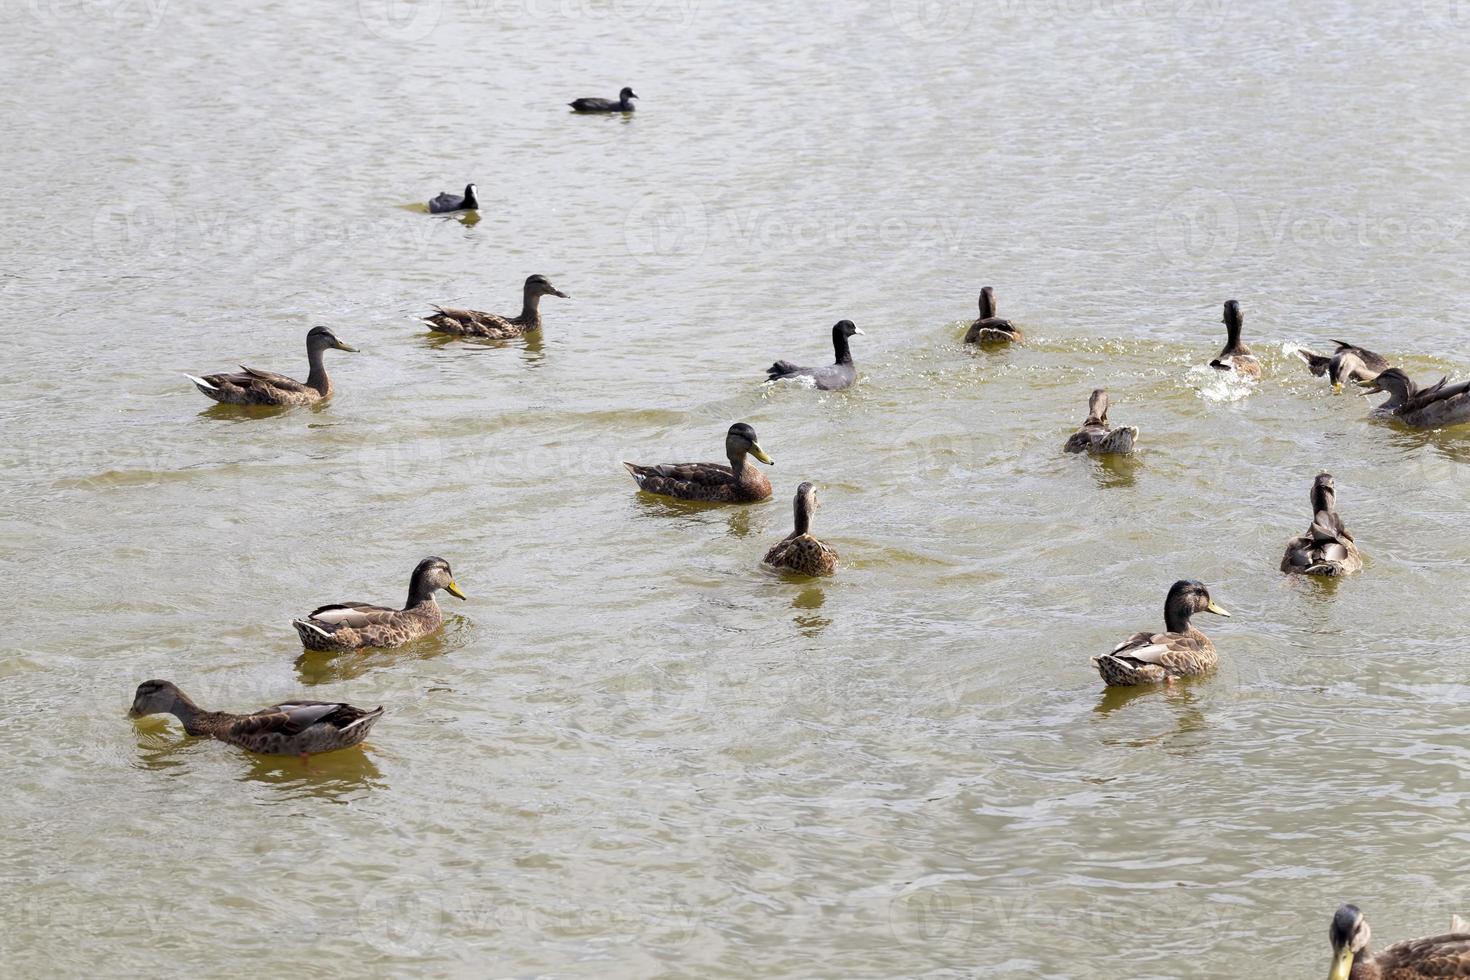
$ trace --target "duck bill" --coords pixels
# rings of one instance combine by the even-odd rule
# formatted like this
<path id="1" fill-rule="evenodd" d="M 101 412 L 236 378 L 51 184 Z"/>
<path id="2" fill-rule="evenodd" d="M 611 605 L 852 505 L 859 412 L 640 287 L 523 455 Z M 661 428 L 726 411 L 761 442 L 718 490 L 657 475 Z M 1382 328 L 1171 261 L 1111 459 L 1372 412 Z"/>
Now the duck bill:
<path id="1" fill-rule="evenodd" d="M 560 298 L 570 298 L 568 294 L 552 287 L 551 294 L 556 296 Z"/>
<path id="2" fill-rule="evenodd" d="M 1354 955 L 1350 947 L 1345 944 L 1342 948 L 1335 953 L 1334 960 L 1329 976 L 1329 980 L 1349 980 L 1352 970 Z"/>
<path id="3" fill-rule="evenodd" d="M 451 581 L 446 587 L 446 591 L 452 595 L 462 600 L 466 600 L 467 596 L 462 592 L 455 582 Z"/>
<path id="4" fill-rule="evenodd" d="M 1212 601 L 1206 606 L 1206 611 L 1221 616 L 1230 617 L 1232 614 Z"/>
<path id="5" fill-rule="evenodd" d="M 854 327 L 854 335 L 865 335 L 865 331 L 861 328 L 857 327 Z"/>
<path id="6" fill-rule="evenodd" d="M 334 344 L 334 348 L 341 351 L 356 353 L 361 351 L 355 347 L 340 341 L 339 341 Z"/>
<path id="7" fill-rule="evenodd" d="M 761 448 L 758 444 L 752 444 L 750 452 L 757 460 L 768 465 L 774 465 L 774 460 L 769 457 Z"/>
<path id="8" fill-rule="evenodd" d="M 1343 390 L 1343 385 L 1340 381 L 1332 384 L 1332 392 L 1335 394 L 1341 394 Z"/>

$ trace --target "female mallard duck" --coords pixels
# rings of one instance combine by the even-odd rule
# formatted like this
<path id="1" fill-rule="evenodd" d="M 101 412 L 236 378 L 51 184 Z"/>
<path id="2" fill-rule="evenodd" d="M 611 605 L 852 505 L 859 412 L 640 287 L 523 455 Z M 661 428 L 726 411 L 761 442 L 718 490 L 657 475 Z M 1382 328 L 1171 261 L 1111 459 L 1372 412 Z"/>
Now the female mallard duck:
<path id="1" fill-rule="evenodd" d="M 1132 452 L 1138 429 L 1132 425 L 1109 429 L 1107 414 L 1110 401 L 1106 389 L 1095 389 L 1089 398 L 1089 413 L 1083 424 L 1067 441 L 1064 446 L 1065 451 L 1076 453 L 1085 451 L 1097 454 L 1126 454 Z"/>
<path id="2" fill-rule="evenodd" d="M 1369 350 L 1340 341 L 1332 341 L 1337 347 L 1331 355 L 1321 355 L 1303 348 L 1298 348 L 1296 352 L 1314 376 L 1328 376 L 1334 392 L 1341 392 L 1344 382 L 1370 382 L 1390 366 L 1382 356 Z"/>
<path id="3" fill-rule="evenodd" d="M 382 706 L 370 711 L 339 702 L 295 701 L 275 705 L 244 715 L 202 710 L 172 682 L 149 679 L 138 686 L 130 713 L 135 718 L 164 712 L 178 717 L 188 735 L 214 738 L 256 753 L 278 755 L 306 755 L 323 753 L 355 746 L 362 742 L 384 711 Z"/>
<path id="4" fill-rule="evenodd" d="M 343 651 L 374 647 L 395 647 L 432 633 L 442 625 L 443 616 L 433 594 L 441 589 L 462 600 L 466 598 L 455 582 L 449 565 L 444 559 L 432 556 L 422 560 L 412 572 L 406 606 L 400 610 L 363 603 L 337 603 L 320 606 L 304 618 L 293 620 L 292 624 L 306 649 L 322 651 Z"/>
<path id="5" fill-rule="evenodd" d="M 543 275 L 530 275 L 523 286 L 523 306 L 521 312 L 513 318 L 473 310 L 435 306 L 435 313 L 422 319 L 435 331 L 453 335 L 497 339 L 510 339 L 541 328 L 539 301 L 546 294 L 568 299 L 568 295 L 556 289 Z"/>
<path id="6" fill-rule="evenodd" d="M 1334 477 L 1327 473 L 1321 473 L 1315 479 L 1310 496 L 1314 515 L 1312 523 L 1306 531 L 1288 542 L 1281 566 L 1282 572 L 1338 577 L 1358 571 L 1362 568 L 1362 559 L 1352 535 L 1345 527 L 1336 510 Z"/>
<path id="7" fill-rule="evenodd" d="M 1243 320 L 1238 301 L 1230 300 L 1224 304 L 1223 321 L 1227 328 L 1227 342 L 1217 357 L 1209 362 L 1209 366 L 1222 371 L 1229 371 L 1252 378 L 1260 378 L 1262 371 L 1261 364 L 1246 345 L 1240 339 Z"/>
<path id="8" fill-rule="evenodd" d="M 841 320 L 832 327 L 832 339 L 835 352 L 835 363 L 819 367 L 802 367 L 786 360 L 778 360 L 767 369 L 769 382 L 789 378 L 809 378 L 816 388 L 824 390 L 840 390 L 850 386 L 856 381 L 856 372 L 847 338 L 864 333 L 849 320 Z"/>
<path id="9" fill-rule="evenodd" d="M 474 183 L 466 184 L 463 196 L 443 192 L 429 201 L 428 206 L 430 213 L 442 214 L 466 210 L 478 210 L 477 187 Z"/>
<path id="10" fill-rule="evenodd" d="M 580 98 L 568 104 L 575 112 L 584 113 L 611 113 L 620 112 L 627 113 L 636 110 L 631 101 L 639 98 L 631 87 L 622 87 L 617 100 L 611 100 L 600 98 Z"/>
<path id="11" fill-rule="evenodd" d="M 185 375 L 207 397 L 224 404 L 246 405 L 296 406 L 312 404 L 329 398 L 334 390 L 324 364 L 324 353 L 328 348 L 355 353 L 357 349 L 341 341 L 326 326 L 315 326 L 306 335 L 310 374 L 304 384 L 282 375 L 242 366 L 242 373 L 221 373 L 198 377 Z"/>
<path id="12" fill-rule="evenodd" d="M 993 287 L 987 286 L 982 288 L 979 298 L 979 318 L 972 323 L 964 339 L 967 344 L 1018 343 L 1025 341 L 1023 333 L 1008 320 L 997 316 Z"/>
<path id="13" fill-rule="evenodd" d="M 835 550 L 809 533 L 812 512 L 819 506 L 814 487 L 810 482 L 804 482 L 798 487 L 794 500 L 795 527 L 788 536 L 770 548 L 763 560 L 766 564 L 812 576 L 834 574 L 838 565 L 838 555 Z"/>
<path id="14" fill-rule="evenodd" d="M 1400 941 L 1375 954 L 1368 949 L 1371 931 L 1359 908 L 1351 904 L 1343 904 L 1335 913 L 1329 931 L 1333 960 L 1328 980 L 1428 980 L 1470 976 L 1470 931 L 1458 917 L 1452 917 L 1451 932 L 1435 936 Z"/>
<path id="15" fill-rule="evenodd" d="M 1396 418 L 1412 426 L 1422 428 L 1435 428 L 1470 422 L 1470 381 L 1447 386 L 1447 378 L 1442 378 L 1432 386 L 1421 388 L 1400 369 L 1390 368 L 1378 373 L 1365 393 L 1387 392 L 1391 397 L 1372 411 L 1373 416 Z"/>
<path id="16" fill-rule="evenodd" d="M 664 464 L 646 466 L 623 462 L 642 491 L 689 500 L 729 503 L 753 502 L 767 499 L 771 494 L 770 481 L 747 460 L 749 455 L 770 466 L 775 462 L 760 448 L 754 428 L 745 423 L 735 423 L 728 431 L 725 444 L 729 466 L 711 463 Z"/>
<path id="17" fill-rule="evenodd" d="M 1216 667 L 1218 658 L 1214 645 L 1204 634 L 1191 625 L 1191 617 L 1197 612 L 1208 612 L 1223 616 L 1231 615 L 1212 601 L 1206 587 L 1198 581 L 1182 580 L 1173 584 L 1166 598 L 1165 611 L 1166 632 L 1160 633 L 1138 632 L 1106 654 L 1091 659 L 1105 683 L 1111 686 L 1127 686 L 1172 682 L 1173 678 L 1204 675 Z"/>

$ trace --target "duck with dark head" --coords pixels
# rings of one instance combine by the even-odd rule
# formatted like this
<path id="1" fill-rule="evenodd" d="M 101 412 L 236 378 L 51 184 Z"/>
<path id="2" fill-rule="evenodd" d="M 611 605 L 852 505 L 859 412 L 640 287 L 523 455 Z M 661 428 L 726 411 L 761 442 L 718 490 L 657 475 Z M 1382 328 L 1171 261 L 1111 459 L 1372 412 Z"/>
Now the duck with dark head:
<path id="1" fill-rule="evenodd" d="M 542 325 L 539 309 L 540 298 L 548 295 L 569 299 L 567 294 L 554 287 L 544 275 L 534 274 L 526 279 L 523 288 L 523 305 L 519 314 L 512 317 L 465 309 L 434 306 L 434 313 L 422 318 L 434 331 L 457 336 L 493 339 L 508 339 L 518 337 L 540 329 Z"/>
<path id="2" fill-rule="evenodd" d="M 338 651 L 399 646 L 437 631 L 444 621 L 434 595 L 442 589 L 462 600 L 466 598 L 455 582 L 450 566 L 443 558 L 431 556 L 422 560 L 412 572 L 406 604 L 401 610 L 360 602 L 333 603 L 317 607 L 309 615 L 291 622 L 306 649 L 322 651 Z"/>
<path id="3" fill-rule="evenodd" d="M 1281 565 L 1282 572 L 1335 577 L 1351 574 L 1362 569 L 1362 559 L 1352 534 L 1347 530 L 1336 509 L 1335 482 L 1332 475 L 1324 472 L 1317 475 L 1310 493 L 1313 516 L 1312 523 L 1304 533 L 1289 540 Z"/>
<path id="4" fill-rule="evenodd" d="M 965 344 L 980 344 L 1019 343 L 1024 342 L 1024 333 L 1010 321 L 998 316 L 993 286 L 984 286 L 979 294 L 979 318 L 972 323 L 964 339 Z"/>
<path id="5" fill-rule="evenodd" d="M 1400 368 L 1390 368 L 1379 373 L 1365 390 L 1367 394 L 1385 392 L 1391 396 L 1371 412 L 1374 417 L 1393 418 L 1417 428 L 1438 428 L 1470 422 L 1470 382 L 1462 382 L 1450 385 L 1446 377 L 1431 386 L 1421 387 L 1411 380 Z"/>
<path id="6" fill-rule="evenodd" d="M 1449 933 L 1394 943 L 1375 954 L 1369 950 L 1371 931 L 1359 907 L 1344 903 L 1335 913 L 1329 928 L 1329 939 L 1334 953 L 1328 980 L 1445 980 L 1457 977 L 1470 977 L 1470 927 L 1453 915 Z"/>
<path id="7" fill-rule="evenodd" d="M 849 345 L 849 338 L 864 333 L 849 320 L 841 320 L 834 325 L 831 333 L 835 356 L 834 364 L 817 367 L 804 367 L 785 360 L 778 360 L 767 369 L 768 381 L 787 379 L 808 380 L 817 388 L 823 390 L 838 390 L 847 388 L 855 382 L 857 376 Z"/>
<path id="8" fill-rule="evenodd" d="M 218 739 L 256 753 L 276 755 L 311 755 L 353 747 L 362 742 L 384 711 L 382 707 L 366 710 L 338 702 L 295 701 L 278 704 L 247 714 L 206 711 L 200 708 L 173 683 L 165 680 L 148 680 L 138 686 L 129 714 L 134 718 L 157 714 L 171 714 L 178 718 L 188 735 Z"/>
<path id="9" fill-rule="evenodd" d="M 324 354 L 327 350 L 358 352 L 356 348 L 341 341 L 326 326 L 316 326 L 309 331 L 306 341 L 309 365 L 309 373 L 305 384 L 276 373 L 242 366 L 242 372 L 212 374 L 201 377 L 184 375 L 206 396 L 220 403 L 239 405 L 294 406 L 313 404 L 330 398 L 334 389 L 325 367 Z"/>
<path id="10" fill-rule="evenodd" d="M 642 465 L 625 462 L 625 466 L 643 491 L 688 500 L 728 503 L 756 502 L 771 496 L 771 483 L 748 459 L 752 457 L 770 466 L 775 463 L 760 446 L 754 428 L 746 423 L 736 423 L 729 428 L 725 442 L 728 465 L 712 463 L 690 463 Z"/>
<path id="11" fill-rule="evenodd" d="M 1216 604 L 1203 584 L 1194 580 L 1179 580 L 1172 585 L 1166 597 L 1164 633 L 1138 632 L 1114 647 L 1109 653 L 1092 658 L 1092 663 L 1106 684 L 1113 686 L 1130 686 L 1173 682 L 1177 678 L 1200 676 L 1213 670 L 1219 662 L 1213 642 L 1190 622 L 1196 613 L 1205 612 L 1226 616 L 1231 615 Z"/>
<path id="12" fill-rule="evenodd" d="M 1126 454 L 1132 452 L 1139 430 L 1133 426 L 1122 426 L 1110 429 L 1108 419 L 1109 397 L 1106 389 L 1095 389 L 1089 399 L 1089 413 L 1083 424 L 1065 443 L 1064 450 L 1072 453 L 1089 452 L 1095 454 Z"/>
<path id="13" fill-rule="evenodd" d="M 580 98 L 568 104 L 576 113 L 631 113 L 636 109 L 632 102 L 639 98 L 632 88 L 624 86 L 621 90 L 617 100 L 610 100 L 596 97 Z"/>
<path id="14" fill-rule="evenodd" d="M 1239 375 L 1252 378 L 1260 378 L 1262 371 L 1260 362 L 1241 339 L 1243 318 L 1238 301 L 1231 299 L 1224 304 L 1223 321 L 1227 329 L 1227 341 L 1219 354 L 1209 362 L 1209 366 L 1221 371 L 1232 372 Z"/>
<path id="15" fill-rule="evenodd" d="M 810 533 L 811 519 L 816 508 L 820 506 L 813 484 L 804 481 L 797 489 L 794 500 L 794 530 L 769 549 L 763 560 L 765 564 L 811 576 L 835 574 L 838 564 L 838 555 L 836 551 Z"/>

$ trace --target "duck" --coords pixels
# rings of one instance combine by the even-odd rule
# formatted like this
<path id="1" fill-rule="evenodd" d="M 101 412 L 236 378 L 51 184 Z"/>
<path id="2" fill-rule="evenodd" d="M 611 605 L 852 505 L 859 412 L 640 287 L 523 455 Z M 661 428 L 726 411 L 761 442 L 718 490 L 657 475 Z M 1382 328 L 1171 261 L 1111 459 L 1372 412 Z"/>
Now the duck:
<path id="1" fill-rule="evenodd" d="M 154 679 L 142 682 L 137 688 L 130 713 L 134 718 L 163 713 L 175 715 L 189 735 L 216 739 L 258 754 L 308 756 L 354 747 L 361 743 L 384 713 L 383 706 L 368 711 L 343 702 L 294 701 L 273 705 L 248 714 L 204 711 L 171 681 Z"/>
<path id="2" fill-rule="evenodd" d="M 295 406 L 313 404 L 330 398 L 334 390 L 324 364 L 324 351 L 331 349 L 356 353 L 358 349 L 339 340 L 331 330 L 324 326 L 315 326 L 307 334 L 309 373 L 305 383 L 271 372 L 253 369 L 242 365 L 241 373 L 218 373 L 200 377 L 184 374 L 203 394 L 217 402 L 236 405 Z"/>
<path id="3" fill-rule="evenodd" d="M 1024 334 L 1008 320 L 997 316 L 993 288 L 985 285 L 979 295 L 979 318 L 972 323 L 964 339 L 966 344 L 1019 343 L 1024 341 Z"/>
<path id="4" fill-rule="evenodd" d="M 1365 390 L 1367 394 L 1387 392 L 1390 398 L 1375 408 L 1371 414 L 1376 417 L 1396 418 L 1416 428 L 1436 428 L 1470 422 L 1470 381 L 1447 385 L 1447 377 L 1443 377 L 1433 385 L 1421 388 L 1399 368 L 1388 368 L 1377 375 Z"/>
<path id="5" fill-rule="evenodd" d="M 463 196 L 442 192 L 428 202 L 429 211 L 436 214 L 449 213 L 465 210 L 478 210 L 477 185 L 472 183 L 465 185 Z"/>
<path id="6" fill-rule="evenodd" d="M 1115 429 L 1109 429 L 1107 416 L 1109 398 L 1107 390 L 1102 388 L 1093 390 L 1089 399 L 1088 416 L 1080 428 L 1069 437 L 1064 446 L 1065 451 L 1074 453 L 1087 452 L 1098 454 L 1126 454 L 1132 452 L 1139 430 L 1133 426 L 1122 426 Z"/>
<path id="7" fill-rule="evenodd" d="M 811 379 L 815 387 L 822 390 L 841 390 L 850 386 L 856 381 L 856 372 L 849 346 L 848 338 L 865 333 L 849 320 L 844 319 L 837 322 L 832 329 L 832 340 L 835 353 L 834 364 L 817 367 L 803 367 L 785 360 L 777 360 L 767 370 L 768 382 L 791 378 Z"/>
<path id="8" fill-rule="evenodd" d="M 1209 362 L 1210 367 L 1223 371 L 1229 371 L 1252 378 L 1260 378 L 1262 371 L 1260 362 L 1240 338 L 1243 318 L 1238 301 L 1229 299 L 1224 305 L 1223 321 L 1227 328 L 1227 341 L 1220 354 Z"/>
<path id="9" fill-rule="evenodd" d="M 639 98 L 632 88 L 626 86 L 621 89 L 618 100 L 611 100 L 599 98 L 579 98 L 567 104 L 576 112 L 583 113 L 611 113 L 618 112 L 629 113 L 636 110 L 631 101 Z"/>
<path id="10" fill-rule="evenodd" d="M 641 491 L 688 500 L 728 503 L 758 502 L 770 498 L 772 489 L 768 478 L 747 461 L 750 456 L 770 466 L 775 462 L 761 449 L 754 427 L 742 422 L 733 424 L 728 430 L 725 443 L 729 465 L 705 463 L 641 465 L 628 462 L 623 464 L 633 476 Z"/>
<path id="11" fill-rule="evenodd" d="M 1329 938 L 1334 954 L 1328 980 L 1429 980 L 1470 975 L 1470 930 L 1458 916 L 1453 916 L 1449 933 L 1394 943 L 1375 954 L 1368 949 L 1371 931 L 1360 909 L 1354 904 L 1343 904 L 1336 910 L 1329 929 Z"/>
<path id="12" fill-rule="evenodd" d="M 1197 580 L 1181 580 L 1174 583 L 1167 594 L 1165 606 L 1165 633 L 1139 632 L 1120 643 L 1107 654 L 1092 658 L 1091 662 L 1108 686 L 1131 686 L 1172 682 L 1176 678 L 1201 676 L 1217 667 L 1218 657 L 1212 641 L 1190 623 L 1194 613 L 1206 612 L 1229 617 L 1229 613 L 1214 602 L 1205 586 Z"/>
<path id="13" fill-rule="evenodd" d="M 1383 371 L 1391 367 L 1387 360 L 1375 352 L 1335 339 L 1336 349 L 1331 355 L 1322 355 L 1304 348 L 1298 348 L 1295 353 L 1305 363 L 1312 374 L 1319 377 L 1327 375 L 1334 392 L 1341 392 L 1344 382 L 1371 382 Z"/>
<path id="14" fill-rule="evenodd" d="M 433 595 L 441 589 L 462 600 L 467 598 L 457 585 L 448 562 L 438 556 L 429 556 L 418 563 L 411 576 L 407 602 L 401 610 L 364 603 L 353 602 L 333 603 L 318 607 L 305 617 L 293 620 L 292 624 L 306 649 L 320 651 L 347 651 L 368 648 L 386 648 L 400 646 L 436 631 L 443 624 L 443 615 Z"/>
<path id="15" fill-rule="evenodd" d="M 521 312 L 515 318 L 471 310 L 434 306 L 435 313 L 421 319 L 435 331 L 452 335 L 496 339 L 508 339 L 518 337 L 541 328 L 539 303 L 542 296 L 551 295 L 563 298 L 571 297 L 554 287 L 545 276 L 537 274 L 527 277 L 523 289 L 523 304 Z"/>
<path id="16" fill-rule="evenodd" d="M 809 530 L 813 511 L 820 506 L 813 483 L 803 482 L 798 486 L 794 499 L 794 530 L 768 550 L 763 560 L 765 564 L 811 576 L 827 576 L 836 572 L 839 560 L 837 551 L 812 535 Z"/>
<path id="17" fill-rule="evenodd" d="M 1288 541 L 1281 565 L 1282 572 L 1338 577 L 1362 570 L 1362 559 L 1352 535 L 1346 528 L 1337 512 L 1335 502 L 1335 481 L 1331 474 L 1323 472 L 1315 478 L 1310 494 L 1310 498 L 1314 517 L 1312 523 L 1304 533 Z"/>

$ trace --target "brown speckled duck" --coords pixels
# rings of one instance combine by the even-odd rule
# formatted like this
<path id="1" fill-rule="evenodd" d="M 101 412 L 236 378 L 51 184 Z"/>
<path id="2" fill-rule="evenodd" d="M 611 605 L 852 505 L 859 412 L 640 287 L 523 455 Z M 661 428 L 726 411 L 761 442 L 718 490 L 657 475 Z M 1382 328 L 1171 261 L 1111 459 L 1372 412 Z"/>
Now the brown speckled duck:
<path id="1" fill-rule="evenodd" d="M 242 366 L 242 373 L 219 373 L 200 377 L 185 375 L 206 396 L 220 403 L 238 405 L 295 406 L 312 404 L 329 398 L 334 390 L 324 364 L 324 351 L 332 349 L 355 353 L 357 349 L 341 341 L 326 326 L 315 326 L 307 334 L 309 374 L 305 384 L 283 375 Z"/>
<path id="2" fill-rule="evenodd" d="M 813 512 L 820 505 L 813 484 L 804 481 L 797 489 L 794 500 L 794 530 L 784 539 L 771 547 L 763 559 L 766 564 L 812 576 L 834 574 L 838 565 L 838 555 L 835 550 L 811 534 L 809 530 Z"/>
<path id="3" fill-rule="evenodd" d="M 1218 370 L 1233 372 L 1246 377 L 1257 378 L 1261 376 L 1262 370 L 1260 362 L 1245 344 L 1240 340 L 1243 320 L 1238 301 L 1229 299 L 1224 305 L 1223 321 L 1227 328 L 1227 341 L 1218 356 L 1209 362 L 1209 366 Z"/>
<path id="4" fill-rule="evenodd" d="M 508 339 L 522 336 L 541 327 L 539 304 L 541 297 L 547 295 L 568 298 L 567 294 L 557 289 L 542 274 L 528 276 L 523 288 L 523 304 L 521 312 L 513 318 L 473 310 L 435 306 L 436 312 L 422 319 L 435 331 L 451 335 L 492 339 Z"/>
<path id="5" fill-rule="evenodd" d="M 987 286 L 982 288 L 979 298 L 979 318 L 972 323 L 964 339 L 964 343 L 973 344 L 1018 343 L 1024 342 L 1024 334 L 1007 319 L 1000 318 L 997 314 L 993 287 Z"/>
<path id="6" fill-rule="evenodd" d="M 1213 602 L 1206 587 L 1198 581 L 1181 580 L 1174 583 L 1166 597 L 1165 614 L 1166 631 L 1161 633 L 1139 632 L 1116 646 L 1107 654 L 1092 658 L 1092 663 L 1106 684 L 1113 686 L 1131 686 L 1172 682 L 1175 678 L 1200 676 L 1217 667 L 1218 657 L 1212 641 L 1191 624 L 1191 617 L 1197 612 L 1208 612 L 1223 616 L 1231 615 Z"/>
<path id="7" fill-rule="evenodd" d="M 449 564 L 442 558 L 432 556 L 422 560 L 415 568 L 410 581 L 408 599 L 404 609 L 394 609 L 370 604 L 353 602 L 328 604 L 317 608 L 306 617 L 291 621 L 306 649 L 322 651 L 343 651 L 367 648 L 395 647 L 412 641 L 435 631 L 442 625 L 443 615 L 433 595 L 441 589 L 462 600 L 466 598 L 455 582 Z"/>
<path id="8" fill-rule="evenodd" d="M 1314 516 L 1312 523 L 1306 531 L 1288 542 L 1281 566 L 1282 572 L 1338 577 L 1358 571 L 1362 568 L 1362 559 L 1352 535 L 1346 528 L 1336 510 L 1334 477 L 1327 473 L 1321 473 L 1315 479 L 1310 496 Z"/>
<path id="9" fill-rule="evenodd" d="M 1126 425 L 1110 430 L 1107 416 L 1109 397 L 1106 389 L 1095 389 L 1089 399 L 1089 413 L 1083 424 L 1067 441 L 1064 446 L 1065 451 L 1074 453 L 1087 452 L 1098 454 L 1126 454 L 1132 452 L 1138 432 L 1136 427 Z"/>
<path id="10" fill-rule="evenodd" d="M 760 448 L 754 428 L 745 423 L 736 423 L 729 428 L 726 439 L 726 450 L 729 465 L 702 463 L 641 465 L 624 463 L 642 491 L 688 500 L 730 503 L 754 502 L 767 499 L 771 494 L 770 481 L 748 461 L 750 456 L 771 466 L 775 462 Z"/>
<path id="11" fill-rule="evenodd" d="M 1328 933 L 1334 954 L 1328 980 L 1446 980 L 1457 977 L 1470 977 L 1470 931 L 1459 917 L 1452 917 L 1450 933 L 1397 942 L 1374 954 L 1368 948 L 1371 931 L 1359 908 L 1351 904 L 1343 904 L 1335 913 Z"/>
<path id="12" fill-rule="evenodd" d="M 384 711 L 381 706 L 370 711 L 339 702 L 295 701 L 274 705 L 249 714 L 235 714 L 202 710 L 172 682 L 149 679 L 138 686 L 130 713 L 135 718 L 164 712 L 178 717 L 188 735 L 214 738 L 256 753 L 278 755 L 312 755 L 353 747 L 362 742 Z"/>
<path id="13" fill-rule="evenodd" d="M 1400 369 L 1390 368 L 1378 374 L 1365 393 L 1387 392 L 1391 397 L 1375 408 L 1371 414 L 1377 417 L 1395 418 L 1416 428 L 1436 428 L 1470 422 L 1470 381 L 1447 385 L 1447 377 L 1430 386 L 1421 388 Z"/>
<path id="14" fill-rule="evenodd" d="M 1370 382 L 1390 366 L 1386 359 L 1374 352 L 1342 341 L 1332 341 L 1337 347 L 1331 355 L 1321 355 L 1304 348 L 1298 348 L 1296 352 L 1314 376 L 1328 376 L 1334 392 L 1340 392 L 1345 382 Z"/>

